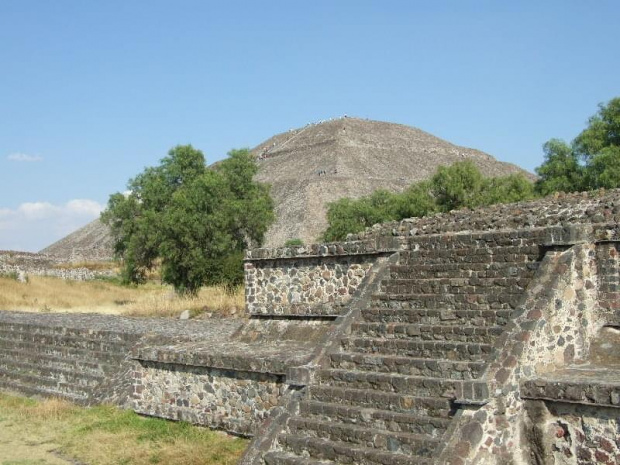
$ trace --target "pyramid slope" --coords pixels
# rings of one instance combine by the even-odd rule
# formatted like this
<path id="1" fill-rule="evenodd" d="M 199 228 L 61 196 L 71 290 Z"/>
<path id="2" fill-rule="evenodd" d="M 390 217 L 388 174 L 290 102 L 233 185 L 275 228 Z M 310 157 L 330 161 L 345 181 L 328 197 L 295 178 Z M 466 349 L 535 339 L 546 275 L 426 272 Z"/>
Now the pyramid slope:
<path id="1" fill-rule="evenodd" d="M 343 197 L 359 198 L 381 188 L 396 192 L 401 191 L 411 184 L 429 178 L 440 165 L 450 165 L 458 161 L 471 160 L 485 176 L 493 177 L 521 173 L 533 179 L 531 174 L 512 164 L 501 162 L 481 151 L 457 146 L 418 129 L 397 124 L 350 118 L 342 118 L 279 134 L 259 145 L 253 151 L 259 161 L 259 170 L 256 179 L 271 184 L 277 220 L 267 233 L 266 247 L 280 246 L 288 239 L 299 238 L 306 242 L 315 242 L 327 226 L 326 214 L 327 204 Z"/>
<path id="2" fill-rule="evenodd" d="M 113 242 L 108 227 L 97 219 L 47 247 L 39 252 L 44 254 L 53 255 L 71 261 L 103 261 L 113 259 Z"/>
<path id="3" fill-rule="evenodd" d="M 401 191 L 411 184 L 429 178 L 440 165 L 450 165 L 458 161 L 471 160 L 485 176 L 492 177 L 520 173 L 534 180 L 533 175 L 510 163 L 501 162 L 481 151 L 457 146 L 416 128 L 398 124 L 353 118 L 341 118 L 307 126 L 276 135 L 251 150 L 257 158 L 259 169 L 255 180 L 271 184 L 277 219 L 267 233 L 265 245 L 269 247 L 281 246 L 287 239 L 300 238 L 306 243 L 316 242 L 327 226 L 326 213 L 328 203 L 344 197 L 360 198 L 380 188 L 396 192 Z M 112 244 L 107 227 L 97 220 L 43 250 L 43 252 L 64 256 L 78 252 L 90 256 L 111 256 Z"/>

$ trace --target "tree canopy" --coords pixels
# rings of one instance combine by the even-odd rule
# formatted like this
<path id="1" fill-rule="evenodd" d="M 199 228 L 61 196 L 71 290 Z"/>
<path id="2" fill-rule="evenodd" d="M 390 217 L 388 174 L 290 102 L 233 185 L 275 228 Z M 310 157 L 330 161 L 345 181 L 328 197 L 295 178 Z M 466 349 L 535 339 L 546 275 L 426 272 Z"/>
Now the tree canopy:
<path id="1" fill-rule="evenodd" d="M 324 239 L 329 241 L 344 240 L 347 234 L 360 232 L 373 224 L 412 217 L 419 217 L 438 212 L 444 212 L 465 207 L 471 208 L 498 203 L 512 202 L 535 198 L 534 185 L 521 174 L 494 178 L 485 178 L 471 161 L 462 161 L 449 166 L 441 166 L 430 180 L 413 184 L 401 193 L 391 193 L 380 189 L 369 196 L 355 200 L 348 198 L 341 199 L 328 205 L 327 217 L 329 225 L 324 234 Z"/>
<path id="2" fill-rule="evenodd" d="M 561 140 L 551 139 L 544 146 L 545 158 L 543 164 L 536 169 L 539 179 L 536 186 L 539 193 L 544 195 L 557 191 L 570 192 L 603 188 L 615 188 L 620 187 L 620 96 L 604 104 L 599 105 L 599 111 L 589 119 L 587 127 L 574 139 L 570 145 Z"/>
<path id="3" fill-rule="evenodd" d="M 269 194 L 269 186 L 252 181 L 258 168 L 248 150 L 232 150 L 228 157 L 212 169 L 207 168 L 204 155 L 190 145 L 173 147 L 157 166 L 148 168 L 128 182 L 128 194 L 116 193 L 110 197 L 107 208 L 102 214 L 101 220 L 110 226 L 115 243 L 115 251 L 123 260 L 122 278 L 125 282 L 140 283 L 145 281 L 148 271 L 160 263 L 162 280 L 173 285 L 179 293 L 196 293 L 201 286 L 207 284 L 238 285 L 243 279 L 242 261 L 244 248 L 261 245 L 268 226 L 274 221 L 273 203 Z"/>

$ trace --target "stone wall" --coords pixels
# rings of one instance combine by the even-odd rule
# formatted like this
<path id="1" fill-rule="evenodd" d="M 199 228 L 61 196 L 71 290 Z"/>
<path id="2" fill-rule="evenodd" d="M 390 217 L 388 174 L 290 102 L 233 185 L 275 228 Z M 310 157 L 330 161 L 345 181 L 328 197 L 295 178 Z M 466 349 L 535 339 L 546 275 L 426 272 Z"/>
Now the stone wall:
<path id="1" fill-rule="evenodd" d="M 27 276 L 31 275 L 38 276 L 47 276 L 79 281 L 90 280 L 100 277 L 108 277 L 113 276 L 117 273 L 111 270 L 91 270 L 85 267 L 77 267 L 71 266 L 67 267 L 64 260 L 50 255 L 34 253 L 11 251 L 0 251 L 0 275 L 14 275 L 20 280 L 25 280 Z"/>
<path id="2" fill-rule="evenodd" d="M 139 413 L 176 420 L 181 420 L 225 430 L 237 434 L 252 436 L 271 409 L 276 406 L 287 387 L 283 382 L 284 376 L 270 373 L 252 372 L 175 364 L 164 364 L 142 360 L 134 375 L 134 410 Z"/>
<path id="3" fill-rule="evenodd" d="M 61 397 L 80 404 L 94 404 L 104 402 L 127 406 L 132 384 L 129 369 L 131 362 L 128 357 L 130 349 L 143 334 L 123 327 L 127 320 L 119 317 L 103 317 L 99 315 L 38 314 L 15 312 L 0 312 L 0 388 L 25 394 Z"/>
<path id="4" fill-rule="evenodd" d="M 260 249 L 248 251 L 246 255 L 245 268 L 245 289 L 246 311 L 251 314 L 338 314 L 362 284 L 373 264 L 390 252 L 377 250 L 368 244 L 357 243 L 305 246 L 275 249 Z"/>

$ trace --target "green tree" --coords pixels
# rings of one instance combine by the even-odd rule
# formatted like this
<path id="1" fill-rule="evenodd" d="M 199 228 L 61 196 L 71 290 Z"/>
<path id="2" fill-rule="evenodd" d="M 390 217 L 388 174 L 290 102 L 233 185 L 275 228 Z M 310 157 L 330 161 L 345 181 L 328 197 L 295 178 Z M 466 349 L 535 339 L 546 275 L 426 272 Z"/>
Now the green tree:
<path id="1" fill-rule="evenodd" d="M 579 162 L 579 158 L 570 146 L 563 141 L 558 139 L 552 139 L 544 144 L 543 149 L 545 154 L 544 163 L 535 170 L 539 177 L 536 183 L 536 188 L 539 193 L 543 195 L 547 195 L 557 191 L 566 192 L 572 192 L 582 190 L 584 186 L 584 168 Z"/>
<path id="2" fill-rule="evenodd" d="M 588 125 L 572 142 L 570 146 L 564 142 L 553 138 L 544 145 L 545 161 L 536 170 L 540 177 L 537 187 L 538 192 L 544 195 L 557 191 L 569 192 L 602 188 L 615 188 L 620 187 L 620 96 L 604 104 L 599 105 L 599 111 L 589 119 Z"/>
<path id="3" fill-rule="evenodd" d="M 344 198 L 332 203 L 328 204 L 327 217 L 329 225 L 323 236 L 324 240 L 330 241 L 343 240 L 350 233 L 357 233 L 362 231 L 366 228 L 375 224 L 384 222 L 397 218 L 396 212 L 398 207 L 398 195 L 382 189 L 379 189 L 369 196 L 355 200 L 348 198 Z"/>
<path id="4" fill-rule="evenodd" d="M 115 242 L 115 250 L 124 260 L 123 278 L 125 282 L 144 282 L 147 272 L 157 263 L 161 263 L 162 281 L 172 284 L 178 292 L 194 294 L 202 285 L 222 283 L 231 286 L 239 284 L 243 278 L 242 266 L 243 250 L 250 245 L 260 245 L 268 227 L 274 220 L 273 203 L 269 195 L 269 187 L 252 181 L 257 168 L 248 150 L 234 150 L 214 169 L 207 169 L 203 154 L 190 146 L 178 146 L 171 150 L 159 166 L 147 169 L 128 183 L 129 195 L 113 194 L 102 216 L 102 221 L 110 226 Z"/>
<path id="5" fill-rule="evenodd" d="M 395 219 L 400 219 L 425 216 L 437 212 L 439 209 L 436 199 L 432 194 L 432 186 L 430 181 L 423 181 L 413 184 L 401 194 L 397 196 L 396 207 L 396 212 Z"/>
<path id="6" fill-rule="evenodd" d="M 483 184 L 480 199 L 481 205 L 491 205 L 501 203 L 511 203 L 520 201 L 533 199 L 537 197 L 534 184 L 521 174 L 508 175 L 508 176 L 492 178 L 486 178 Z"/>
<path id="7" fill-rule="evenodd" d="M 481 194 L 484 182 L 484 178 L 472 161 L 455 162 L 452 166 L 439 166 L 436 173 L 431 180 L 431 191 L 441 211 L 448 211 L 464 207 L 474 207 L 480 205 L 481 201 Z"/>
<path id="8" fill-rule="evenodd" d="M 466 161 L 447 166 L 439 167 L 434 176 L 429 180 L 413 184 L 401 193 L 395 194 L 380 190 L 367 197 L 363 197 L 357 200 L 346 198 L 341 199 L 328 205 L 327 217 L 329 225 L 324 234 L 324 239 L 329 241 L 342 240 L 350 233 L 357 233 L 374 224 L 392 220 L 423 216 L 442 211 L 443 212 L 465 207 L 471 208 L 498 203 L 513 202 L 534 198 L 536 194 L 532 183 L 522 175 L 515 175 L 493 178 L 485 178 L 471 161 Z"/>

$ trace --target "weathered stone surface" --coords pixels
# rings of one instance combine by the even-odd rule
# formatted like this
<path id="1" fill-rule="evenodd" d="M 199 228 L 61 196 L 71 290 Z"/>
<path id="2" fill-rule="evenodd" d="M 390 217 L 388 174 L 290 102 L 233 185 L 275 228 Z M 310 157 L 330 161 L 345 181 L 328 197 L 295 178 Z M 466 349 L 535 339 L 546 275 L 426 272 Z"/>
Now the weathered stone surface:
<path id="1" fill-rule="evenodd" d="M 12 251 L 0 251 L 0 275 L 14 274 L 20 282 L 26 282 L 28 275 L 39 276 L 47 276 L 79 281 L 90 280 L 100 277 L 109 277 L 116 273 L 112 270 L 93 270 L 83 267 L 67 267 L 65 266 L 70 260 L 43 253 L 35 253 Z"/>
<path id="2" fill-rule="evenodd" d="M 272 258 L 270 250 L 262 254 L 260 250 L 248 251 L 245 269 L 246 295 L 246 309 L 253 314 L 282 314 L 286 313 L 305 314 L 339 314 L 338 308 L 347 303 L 362 284 L 367 273 L 380 255 L 345 255 L 331 254 L 327 249 L 323 255 L 321 250 L 317 250 L 317 255 L 302 247 L 295 249 L 281 249 L 284 256 L 288 250 L 290 258 Z M 280 252 L 276 249 L 274 255 L 279 256 Z"/>
<path id="3" fill-rule="evenodd" d="M 81 316 L 0 314 L 0 384 L 27 393 L 61 393 L 70 398 L 100 401 L 107 390 L 117 400 L 130 390 L 135 409 L 143 413 L 196 422 L 243 434 L 264 431 L 242 463 L 294 463 L 308 465 L 326 460 L 338 463 L 380 464 L 421 463 L 499 464 L 510 463 L 613 463 L 618 460 L 617 421 L 611 412 L 620 409 L 620 335 L 620 274 L 616 191 L 609 193 L 561 196 L 556 199 L 447 214 L 372 228 L 350 243 L 249 251 L 246 260 L 248 320 L 163 321 Z"/>
<path id="4" fill-rule="evenodd" d="M 206 425 L 238 434 L 253 435 L 270 410 L 277 405 L 285 389 L 282 375 L 277 375 L 250 371 L 232 370 L 145 361 L 141 361 L 135 375 L 133 410 L 143 414 Z"/>

